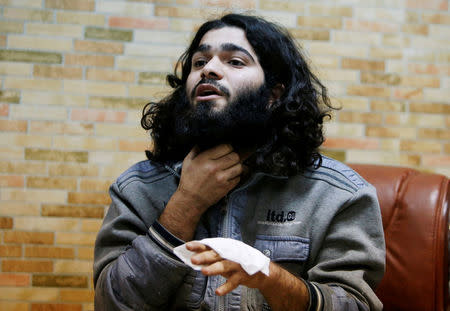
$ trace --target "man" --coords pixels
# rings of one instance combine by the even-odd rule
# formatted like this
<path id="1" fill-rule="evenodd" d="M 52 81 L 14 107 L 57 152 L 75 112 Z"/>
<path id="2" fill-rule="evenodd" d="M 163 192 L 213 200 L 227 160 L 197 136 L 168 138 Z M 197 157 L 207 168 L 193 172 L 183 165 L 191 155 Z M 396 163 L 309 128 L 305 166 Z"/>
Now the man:
<path id="1" fill-rule="evenodd" d="M 349 168 L 338 162 L 320 155 L 317 148 L 323 143 L 322 122 L 327 113 L 324 108 L 330 107 L 325 88 L 310 71 L 303 57 L 286 31 L 260 18 L 231 14 L 202 25 L 187 50 L 180 59 L 181 77 L 169 74 L 168 81 L 175 91 L 160 102 L 146 105 L 141 123 L 145 129 L 151 130 L 154 148 L 146 153 L 150 160 L 138 163 L 122 174 L 110 189 L 112 202 L 96 241 L 94 271 L 96 310 L 381 310 L 383 306 L 372 291 L 383 276 L 385 256 L 382 224 L 375 189 Z M 241 241 L 270 257 L 269 276 L 260 272 L 249 276 L 238 263 L 224 259 L 215 251 L 196 241 L 208 237 L 222 237 Z M 204 266 L 201 271 L 192 270 L 174 255 L 173 248 L 187 242 L 187 249 L 194 252 L 192 263 Z"/>

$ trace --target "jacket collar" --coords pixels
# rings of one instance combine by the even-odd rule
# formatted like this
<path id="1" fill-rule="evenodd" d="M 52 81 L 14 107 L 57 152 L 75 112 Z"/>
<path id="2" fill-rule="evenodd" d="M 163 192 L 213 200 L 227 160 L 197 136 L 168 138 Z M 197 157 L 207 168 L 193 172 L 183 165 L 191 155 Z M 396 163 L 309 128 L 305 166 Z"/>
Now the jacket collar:
<path id="1" fill-rule="evenodd" d="M 168 170 L 174 175 L 179 178 L 181 177 L 182 166 L 183 162 L 181 161 L 177 161 L 179 162 L 174 162 L 166 164 L 165 167 Z M 280 179 L 286 179 L 289 177 L 287 176 L 282 176 L 263 172 L 257 171 L 253 173 L 252 172 L 248 180 L 248 183 L 250 183 L 257 178 L 258 179 L 264 176 L 273 177 L 271 178 Z"/>

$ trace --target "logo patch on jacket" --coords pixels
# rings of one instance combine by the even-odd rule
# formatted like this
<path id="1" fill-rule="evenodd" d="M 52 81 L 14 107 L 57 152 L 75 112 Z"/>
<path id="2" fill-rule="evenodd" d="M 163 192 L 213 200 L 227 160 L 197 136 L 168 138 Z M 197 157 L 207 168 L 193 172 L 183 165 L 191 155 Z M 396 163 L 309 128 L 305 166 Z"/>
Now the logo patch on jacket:
<path id="1" fill-rule="evenodd" d="M 267 213 L 265 221 L 258 221 L 258 223 L 271 224 L 295 223 L 300 223 L 294 221 L 295 219 L 295 212 L 293 211 L 287 211 L 289 212 L 283 211 L 278 211 L 270 210 L 271 209 L 267 210 Z"/>
<path id="2" fill-rule="evenodd" d="M 284 212 L 286 211 L 274 211 L 269 209 L 267 212 L 266 221 L 269 222 L 273 222 L 282 223 L 287 222 L 294 221 L 296 216 L 296 212 L 294 211 Z"/>
<path id="3" fill-rule="evenodd" d="M 277 226 L 297 225 L 301 223 L 301 221 L 295 221 L 296 217 L 296 212 L 294 211 L 286 211 L 274 210 L 268 209 L 266 215 L 265 219 L 257 221 L 258 224 Z"/>

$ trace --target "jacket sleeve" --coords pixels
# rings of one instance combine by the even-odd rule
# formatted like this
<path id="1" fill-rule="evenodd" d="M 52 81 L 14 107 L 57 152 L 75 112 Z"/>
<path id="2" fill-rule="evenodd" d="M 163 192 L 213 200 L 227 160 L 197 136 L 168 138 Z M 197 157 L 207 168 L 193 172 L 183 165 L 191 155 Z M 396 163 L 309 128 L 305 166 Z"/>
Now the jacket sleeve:
<path id="1" fill-rule="evenodd" d="M 141 211 L 130 203 L 120 191 L 118 186 L 115 182 L 110 189 L 110 194 L 112 201 L 99 233 L 95 244 L 94 263 L 95 311 L 106 310 L 165 310 L 171 297 L 180 285 L 190 268 L 172 256 L 172 247 L 185 243 L 169 233 L 156 221 L 160 213 L 155 206 L 145 206 L 147 221 L 153 221 L 153 225 L 149 227 L 142 218 Z M 135 196 L 140 194 L 132 193 L 129 196 Z"/>
<path id="2" fill-rule="evenodd" d="M 308 280 L 310 284 L 310 292 L 315 290 L 317 297 L 317 302 L 311 311 L 320 310 L 335 311 L 382 310 L 382 304 L 376 296 L 374 290 L 384 275 L 385 263 L 385 246 L 381 215 L 375 188 L 369 185 L 358 190 L 339 211 L 333 218 L 323 241 L 322 246 L 311 268 L 308 272 Z"/>

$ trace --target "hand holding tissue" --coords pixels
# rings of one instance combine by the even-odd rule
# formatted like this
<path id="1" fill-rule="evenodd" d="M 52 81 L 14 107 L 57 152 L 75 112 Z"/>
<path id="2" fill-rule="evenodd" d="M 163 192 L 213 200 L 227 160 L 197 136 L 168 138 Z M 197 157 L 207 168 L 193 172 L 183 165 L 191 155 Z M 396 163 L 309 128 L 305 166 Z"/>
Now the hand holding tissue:
<path id="1" fill-rule="evenodd" d="M 270 259 L 263 254 L 258 250 L 240 241 L 228 238 L 207 238 L 196 242 L 198 242 L 208 246 L 219 254 L 224 259 L 238 263 L 247 274 L 252 275 L 258 272 L 261 272 L 267 276 L 269 276 L 269 269 Z M 191 257 L 196 253 L 186 249 L 186 243 L 177 247 L 173 250 L 176 256 L 177 256 L 187 265 L 196 270 L 201 270 L 202 266 L 196 265 L 191 262 Z"/>

